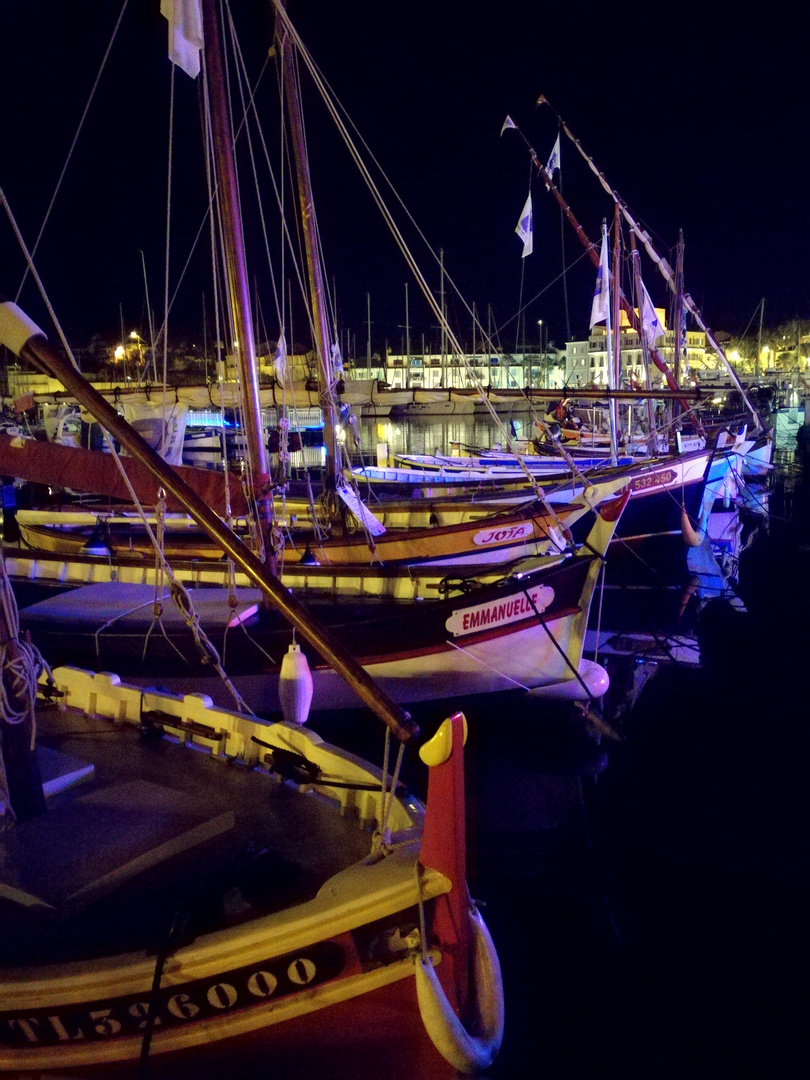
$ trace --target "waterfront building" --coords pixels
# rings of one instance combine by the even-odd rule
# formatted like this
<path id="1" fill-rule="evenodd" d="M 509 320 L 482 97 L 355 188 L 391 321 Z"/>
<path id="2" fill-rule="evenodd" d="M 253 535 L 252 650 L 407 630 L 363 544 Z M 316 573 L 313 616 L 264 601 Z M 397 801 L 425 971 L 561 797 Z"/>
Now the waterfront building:
<path id="1" fill-rule="evenodd" d="M 605 326 L 600 324 L 593 327 L 588 339 L 568 342 L 563 353 L 563 384 L 568 387 L 608 386 L 608 344 Z M 626 314 L 621 312 L 619 335 L 620 363 L 620 382 L 622 387 L 643 387 L 645 383 L 644 363 L 642 345 L 639 335 L 629 324 Z M 715 371 L 717 364 L 714 354 L 707 354 L 705 332 L 688 330 L 686 334 L 686 354 L 681 363 L 681 380 L 698 379 Z M 674 330 L 667 328 L 663 309 L 656 308 L 656 312 L 665 333 L 657 341 L 658 354 L 671 370 L 675 370 L 676 336 Z M 651 373 L 653 389 L 664 385 L 664 375 L 654 367 Z"/>
<path id="2" fill-rule="evenodd" d="M 542 352 L 469 353 L 462 358 L 438 353 L 410 355 L 387 353 L 381 378 L 390 386 L 399 389 L 474 389 L 477 382 L 487 389 L 510 390 L 529 388 L 563 388 L 564 353 L 550 347 Z"/>

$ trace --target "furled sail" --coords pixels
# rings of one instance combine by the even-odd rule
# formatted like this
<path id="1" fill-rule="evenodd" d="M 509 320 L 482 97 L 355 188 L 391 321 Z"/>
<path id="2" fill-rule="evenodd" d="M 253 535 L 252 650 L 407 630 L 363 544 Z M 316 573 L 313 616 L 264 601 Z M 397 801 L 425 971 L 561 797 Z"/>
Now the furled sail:
<path id="1" fill-rule="evenodd" d="M 96 495 L 131 501 L 130 493 L 113 457 L 109 454 L 0 433 L 0 475 Z M 225 476 L 227 480 L 232 514 L 237 517 L 247 515 L 248 507 L 239 476 L 186 466 L 174 466 L 176 473 L 220 516 L 225 516 Z M 155 505 L 158 497 L 158 485 L 145 466 L 131 457 L 121 457 L 120 461 L 139 500 L 145 505 Z M 173 512 L 183 510 L 182 506 L 169 493 L 166 507 Z"/>

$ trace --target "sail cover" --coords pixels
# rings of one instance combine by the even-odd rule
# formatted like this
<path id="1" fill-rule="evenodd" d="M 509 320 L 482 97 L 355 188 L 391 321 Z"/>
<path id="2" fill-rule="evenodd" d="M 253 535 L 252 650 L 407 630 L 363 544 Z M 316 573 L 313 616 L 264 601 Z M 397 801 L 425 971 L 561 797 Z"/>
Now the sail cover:
<path id="1" fill-rule="evenodd" d="M 104 496 L 129 502 L 132 498 L 112 454 L 77 448 L 0 433 L 0 475 L 7 476 L 79 492 Z M 172 466 L 178 475 L 220 516 L 225 516 L 225 483 L 227 478 L 232 514 L 238 518 L 248 514 L 248 505 L 240 480 L 236 475 L 186 466 Z M 153 505 L 157 502 L 158 484 L 143 464 L 131 457 L 120 457 L 121 462 L 140 502 L 145 505 Z M 170 512 L 182 511 L 183 507 L 167 492 L 167 507 Z"/>
<path id="2" fill-rule="evenodd" d="M 160 402 L 151 402 L 123 401 L 123 414 L 128 423 L 141 435 L 151 448 L 159 453 L 168 464 L 175 466 L 182 465 L 183 442 L 187 423 L 188 405 L 177 402 L 165 409 Z"/>

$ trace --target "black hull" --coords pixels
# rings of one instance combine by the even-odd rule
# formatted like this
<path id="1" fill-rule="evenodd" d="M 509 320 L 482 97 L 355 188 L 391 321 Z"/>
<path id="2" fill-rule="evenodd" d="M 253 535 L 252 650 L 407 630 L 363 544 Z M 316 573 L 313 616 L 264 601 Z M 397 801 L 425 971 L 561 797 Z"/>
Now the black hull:
<path id="1" fill-rule="evenodd" d="M 564 636 L 580 605 L 591 557 L 574 557 L 525 575 L 502 578 L 502 583 L 476 588 L 473 581 L 463 593 L 436 601 L 399 601 L 386 598 L 340 597 L 306 601 L 313 613 L 368 670 L 376 667 L 401 680 L 415 676 L 413 701 L 422 699 L 426 689 L 418 681 L 433 664 L 435 680 L 442 681 L 442 662 L 447 669 L 445 693 L 464 693 L 466 685 L 453 685 L 455 657 L 474 648 L 509 650 L 512 637 L 534 631 L 548 641 L 543 624 Z M 160 621 L 153 619 L 152 587 L 110 584 L 75 589 L 20 611 L 20 622 L 52 666 L 68 664 L 96 671 L 114 671 L 124 679 L 173 688 L 181 680 L 185 689 L 205 691 L 220 681 L 210 659 L 198 645 L 167 595 Z M 261 610 L 239 626 L 227 626 L 233 613 L 224 590 L 199 589 L 189 593 L 202 625 L 232 679 L 278 676 L 281 661 L 294 639 L 291 627 L 274 611 Z M 300 642 L 314 675 L 328 678 L 325 662 L 308 644 Z M 529 648 L 525 657 L 526 680 L 538 682 L 537 656 Z M 513 652 L 508 661 L 521 673 L 523 661 Z M 532 603 L 526 596 L 542 589 L 543 602 Z M 441 685 L 431 685 L 428 696 L 437 697 Z M 259 594 L 254 590 L 244 602 L 256 602 Z M 566 677 L 564 669 L 552 677 Z"/>

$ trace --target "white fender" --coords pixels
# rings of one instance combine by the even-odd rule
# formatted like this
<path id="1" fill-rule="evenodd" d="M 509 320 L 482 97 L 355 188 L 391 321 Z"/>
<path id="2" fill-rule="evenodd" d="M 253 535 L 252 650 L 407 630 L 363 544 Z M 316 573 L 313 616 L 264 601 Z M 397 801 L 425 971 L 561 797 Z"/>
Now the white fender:
<path id="1" fill-rule="evenodd" d="M 416 958 L 416 987 L 420 1014 L 427 1033 L 437 1050 L 458 1072 L 469 1074 L 485 1069 L 492 1064 L 501 1046 L 504 1027 L 504 1000 L 500 965 L 493 941 L 480 913 L 474 907 L 469 910 L 474 953 L 470 1000 L 476 1035 L 469 1034 L 453 1011 L 429 959 Z"/>
<path id="2" fill-rule="evenodd" d="M 305 723 L 308 717 L 314 690 L 312 677 L 306 656 L 301 650 L 299 645 L 294 643 L 290 645 L 282 660 L 278 690 L 281 707 L 285 721 L 301 725 Z"/>

